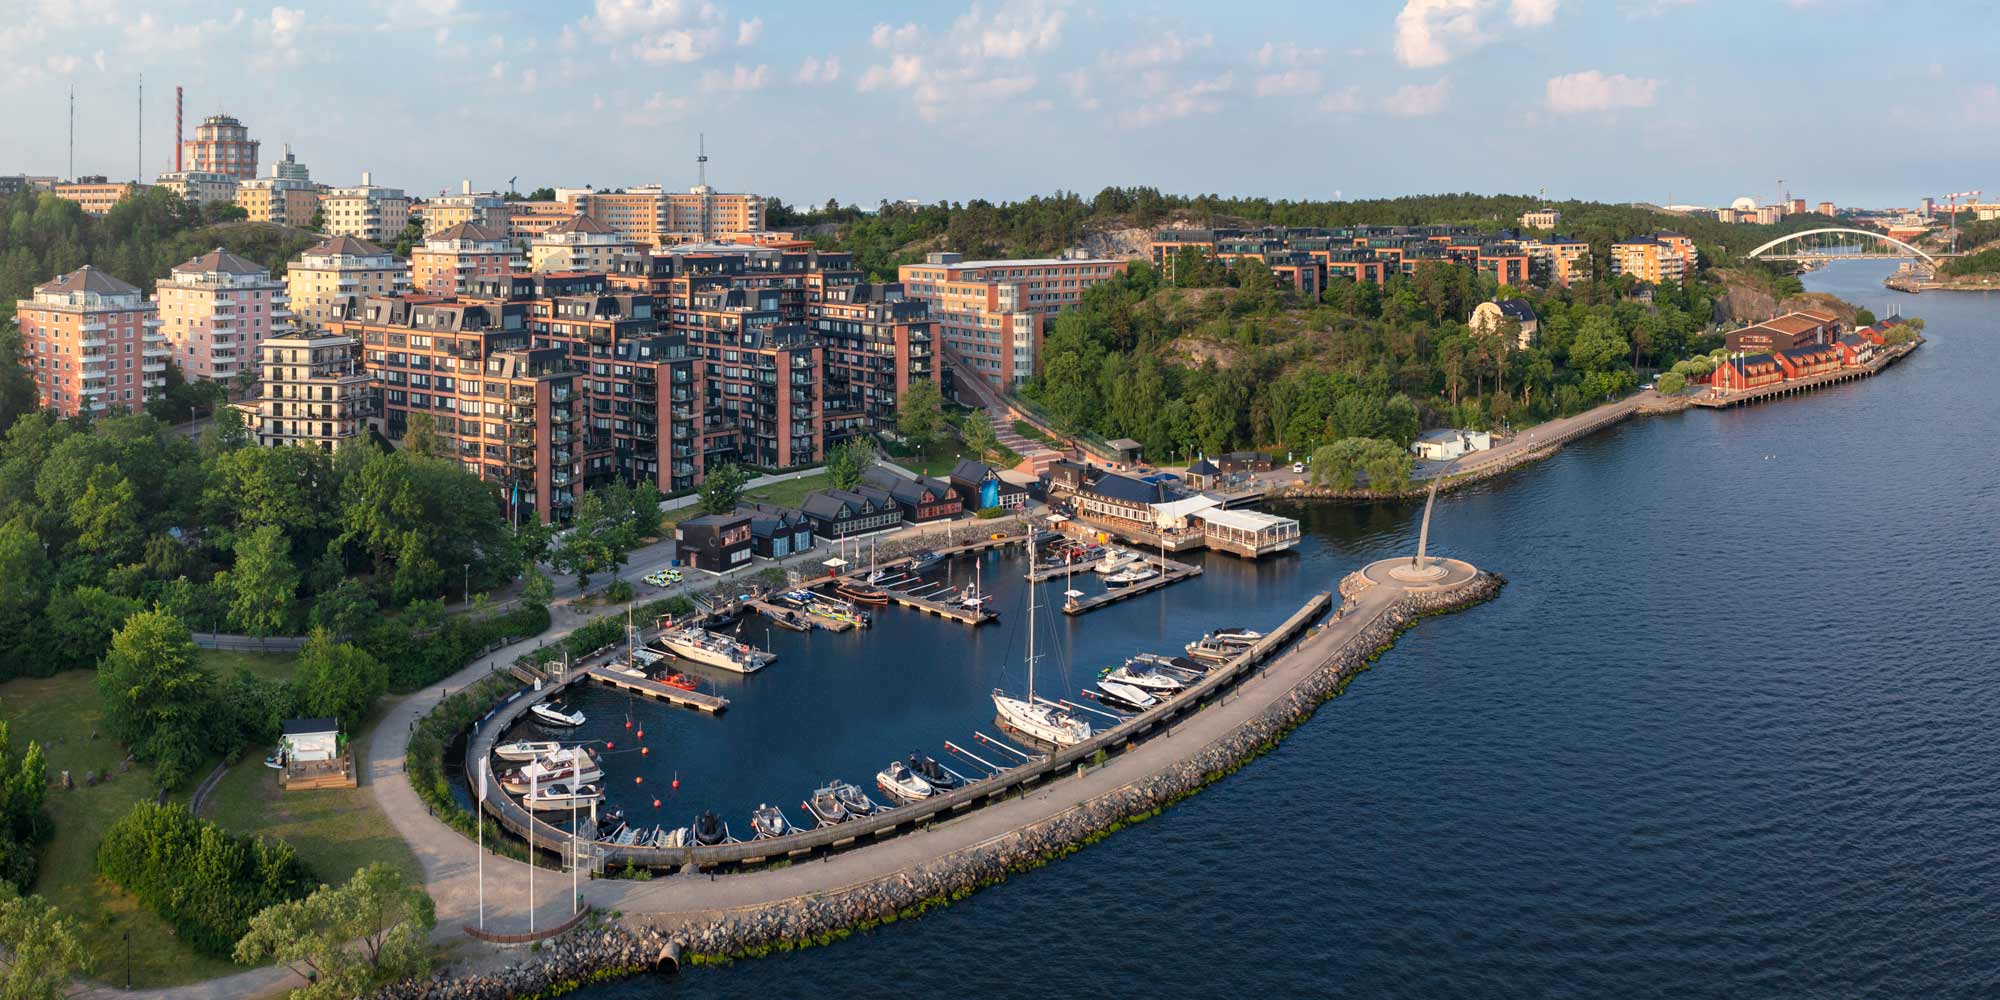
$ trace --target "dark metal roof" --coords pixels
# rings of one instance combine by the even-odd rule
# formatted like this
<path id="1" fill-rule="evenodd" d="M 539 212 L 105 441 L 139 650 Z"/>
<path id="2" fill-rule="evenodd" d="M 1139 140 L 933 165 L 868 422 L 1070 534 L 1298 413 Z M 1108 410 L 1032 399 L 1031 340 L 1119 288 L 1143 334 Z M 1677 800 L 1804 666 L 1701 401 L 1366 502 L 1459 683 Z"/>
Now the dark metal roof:
<path id="1" fill-rule="evenodd" d="M 337 720 L 332 718 L 308 718 L 306 719 L 288 719 L 283 722 L 281 733 L 285 736 L 320 734 L 339 731 Z"/>
<path id="2" fill-rule="evenodd" d="M 267 273 L 268 269 L 238 256 L 220 246 L 211 251 L 174 267 L 174 272 L 187 273 L 207 273 L 212 272 L 242 274 Z"/>

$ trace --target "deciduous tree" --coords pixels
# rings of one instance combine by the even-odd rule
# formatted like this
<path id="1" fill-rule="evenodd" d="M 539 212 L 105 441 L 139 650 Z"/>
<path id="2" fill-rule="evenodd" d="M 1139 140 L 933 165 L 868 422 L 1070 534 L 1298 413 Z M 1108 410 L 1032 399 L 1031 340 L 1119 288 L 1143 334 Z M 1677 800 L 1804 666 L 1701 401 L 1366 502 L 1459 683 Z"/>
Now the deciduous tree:
<path id="1" fill-rule="evenodd" d="M 323 885 L 306 898 L 270 906 L 250 920 L 247 933 L 235 944 L 235 960 L 249 966 L 271 961 L 282 963 L 308 981 L 291 994 L 301 1000 L 337 1000 L 369 994 L 389 984 L 426 975 L 431 967 L 430 931 L 435 927 L 435 905 L 427 893 L 394 867 L 378 861 L 359 870 L 339 887 Z"/>
<path id="2" fill-rule="evenodd" d="M 188 627 L 162 611 L 143 611 L 131 616 L 116 634 L 98 672 L 98 683 L 104 706 L 106 724 L 112 735 L 128 744 L 137 758 L 154 763 L 156 782 L 164 788 L 177 788 L 200 762 L 208 747 L 204 717 L 209 707 L 213 677 L 201 666 Z"/>

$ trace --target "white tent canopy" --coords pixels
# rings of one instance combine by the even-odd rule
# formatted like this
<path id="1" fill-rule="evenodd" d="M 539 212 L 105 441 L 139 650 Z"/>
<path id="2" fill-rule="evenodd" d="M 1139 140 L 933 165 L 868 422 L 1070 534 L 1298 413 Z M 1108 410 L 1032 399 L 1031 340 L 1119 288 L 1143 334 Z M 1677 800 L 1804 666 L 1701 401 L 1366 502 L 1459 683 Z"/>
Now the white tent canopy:
<path id="1" fill-rule="evenodd" d="M 1162 528 L 1181 528 L 1189 517 L 1220 505 L 1222 501 L 1216 498 L 1204 495 L 1195 495 L 1178 500 L 1153 505 L 1155 527 Z"/>

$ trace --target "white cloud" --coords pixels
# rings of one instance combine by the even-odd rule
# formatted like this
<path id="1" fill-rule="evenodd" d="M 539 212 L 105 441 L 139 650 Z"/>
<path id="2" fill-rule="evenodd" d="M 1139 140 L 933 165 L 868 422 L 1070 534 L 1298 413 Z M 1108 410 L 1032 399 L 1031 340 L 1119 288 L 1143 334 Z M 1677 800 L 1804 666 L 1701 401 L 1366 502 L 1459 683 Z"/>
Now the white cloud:
<path id="1" fill-rule="evenodd" d="M 1213 36 L 1209 33 L 1185 38 L 1171 30 L 1159 36 L 1128 49 L 1104 52 L 1101 60 L 1108 65 L 1127 68 L 1138 68 L 1178 63 L 1196 51 L 1210 47 L 1213 43 Z"/>
<path id="2" fill-rule="evenodd" d="M 1651 107 L 1656 101 L 1660 80 L 1629 77 L 1623 74 L 1606 76 L 1595 69 L 1554 77 L 1548 80 L 1546 86 L 1546 101 L 1549 111 L 1560 114 L 1569 114 Z"/>
<path id="3" fill-rule="evenodd" d="M 1510 0 L 1510 20 L 1518 27 L 1530 28 L 1544 26 L 1552 22 L 1555 16 L 1559 0 Z"/>
<path id="4" fill-rule="evenodd" d="M 626 123 L 634 125 L 657 126 L 678 121 L 685 117 L 692 104 L 689 98 L 682 96 L 672 96 L 663 91 L 656 91 L 635 111 L 628 112 L 625 116 Z"/>
<path id="5" fill-rule="evenodd" d="M 524 94 L 530 94 L 535 92 L 538 86 L 538 74 L 536 68 L 530 67 L 523 72 L 519 82 L 520 92 Z"/>
<path id="6" fill-rule="evenodd" d="M 270 10 L 269 29 L 273 44 L 283 47 L 291 47 L 296 41 L 298 33 L 306 18 L 304 11 L 282 6 L 275 6 Z"/>
<path id="7" fill-rule="evenodd" d="M 912 22 L 898 27 L 883 23 L 877 24 L 873 29 L 871 35 L 871 44 L 878 49 L 905 49 L 913 47 L 921 40 L 922 32 L 918 25 Z"/>
<path id="8" fill-rule="evenodd" d="M 1268 67 L 1289 67 L 1318 62 L 1324 59 L 1325 53 L 1323 49 L 1305 49 L 1291 42 L 1279 43 L 1267 42 L 1257 52 L 1255 57 L 1258 65 Z"/>
<path id="9" fill-rule="evenodd" d="M 767 84 L 769 75 L 768 66 L 762 64 L 752 67 L 739 64 L 726 73 L 718 69 L 712 69 L 704 73 L 701 80 L 701 89 L 706 92 L 726 91 L 739 93 L 760 90 Z"/>
<path id="10" fill-rule="evenodd" d="M 1479 15 L 1491 0 L 1407 0 L 1395 23 L 1394 51 L 1399 63 L 1412 68 L 1432 67 L 1448 62 L 1462 51 L 1486 43 L 1488 37 L 1481 25 Z"/>
<path id="11" fill-rule="evenodd" d="M 1317 70 L 1302 68 L 1293 68 L 1274 73 L 1260 75 L 1253 86 L 1257 97 L 1287 97 L 1304 95 L 1318 91 L 1321 86 L 1321 75 Z"/>
<path id="12" fill-rule="evenodd" d="M 1211 114 L 1221 110 L 1223 104 L 1221 96 L 1231 91 L 1234 85 L 1233 74 L 1226 72 L 1216 77 L 1179 84 L 1157 71 L 1150 71 L 1142 83 L 1157 95 L 1157 99 L 1120 113 L 1118 120 L 1120 125 L 1127 128 L 1140 128 L 1201 114 Z"/>
<path id="13" fill-rule="evenodd" d="M 195 50 L 213 44 L 219 36 L 242 25 L 247 15 L 239 7 L 227 22 L 215 19 L 164 25 L 152 12 L 145 12 L 125 24 L 124 33 L 127 48 L 133 52 L 142 53 Z"/>
<path id="14" fill-rule="evenodd" d="M 840 77 L 841 69 L 840 59 L 830 55 L 823 60 L 809 55 L 802 63 L 795 77 L 796 81 L 802 84 L 825 84 L 837 81 Z"/>
<path id="15" fill-rule="evenodd" d="M 707 2 L 695 3 L 684 0 L 596 0 L 593 12 L 578 23 L 584 33 L 603 43 L 630 42 L 629 53 L 645 62 L 656 64 L 682 64 L 700 60 L 719 45 L 722 39 L 723 13 L 716 5 Z"/>
<path id="16" fill-rule="evenodd" d="M 987 17 L 977 1 L 953 24 L 952 35 L 962 56 L 969 58 L 984 58 L 1014 60 L 1053 48 L 1060 40 L 1067 13 L 1060 0 L 1013 0 L 1002 4 Z"/>
<path id="17" fill-rule="evenodd" d="M 1697 0 L 1636 0 L 1628 4 L 1625 12 L 1628 19 L 1637 20 L 1658 17 L 1673 9 L 1690 5 Z"/>
<path id="18" fill-rule="evenodd" d="M 1443 110 L 1451 92 L 1451 81 L 1448 76 L 1433 83 L 1424 85 L 1411 84 L 1401 87 L 1384 101 L 1384 110 L 1393 115 L 1408 117 L 1417 117 L 1433 115 Z"/>
<path id="19" fill-rule="evenodd" d="M 1322 112 L 1334 114 L 1351 114 L 1361 110 L 1362 104 L 1359 86 L 1350 86 L 1324 94 L 1318 106 Z"/>
<path id="20" fill-rule="evenodd" d="M 1976 125 L 2000 125 L 2000 86 L 1989 84 L 1969 90 L 1962 100 L 1962 115 L 1968 123 Z"/>
<path id="21" fill-rule="evenodd" d="M 1093 94 L 1091 77 L 1086 70 L 1079 69 L 1061 74 L 1061 79 L 1070 92 L 1073 105 L 1081 111 L 1094 111 L 1102 104 Z"/>
<path id="22" fill-rule="evenodd" d="M 753 44 L 760 38 L 764 25 L 761 16 L 738 22 L 736 45 L 740 47 L 745 47 Z"/>
<path id="23" fill-rule="evenodd" d="M 912 87 L 922 78 L 924 67 L 923 57 L 915 55 L 897 55 L 889 64 L 872 66 L 865 71 L 858 84 L 858 89 L 863 92 L 886 88 L 902 89 Z"/>

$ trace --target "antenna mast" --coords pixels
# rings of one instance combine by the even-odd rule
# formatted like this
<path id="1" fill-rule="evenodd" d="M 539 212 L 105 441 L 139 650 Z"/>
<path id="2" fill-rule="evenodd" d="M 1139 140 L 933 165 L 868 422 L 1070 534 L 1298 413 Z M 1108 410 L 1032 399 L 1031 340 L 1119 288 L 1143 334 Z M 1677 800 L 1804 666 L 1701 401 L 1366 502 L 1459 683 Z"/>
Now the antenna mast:
<path id="1" fill-rule="evenodd" d="M 705 168 L 708 158 L 705 153 L 705 133 L 700 133 L 699 140 L 697 161 L 698 167 L 698 184 L 706 188 Z"/>
<path id="2" fill-rule="evenodd" d="M 137 173 L 134 181 L 143 181 L 145 170 L 143 162 L 143 128 L 144 104 L 143 73 L 138 76 L 137 161 Z"/>
<path id="3" fill-rule="evenodd" d="M 69 90 L 68 154 L 68 173 L 70 182 L 74 182 L 76 176 L 74 168 L 74 113 L 75 107 L 73 83 Z"/>

